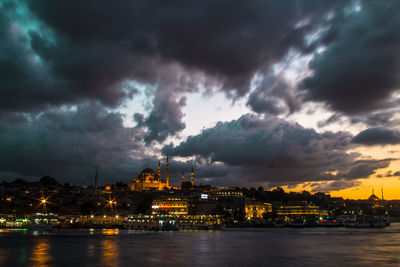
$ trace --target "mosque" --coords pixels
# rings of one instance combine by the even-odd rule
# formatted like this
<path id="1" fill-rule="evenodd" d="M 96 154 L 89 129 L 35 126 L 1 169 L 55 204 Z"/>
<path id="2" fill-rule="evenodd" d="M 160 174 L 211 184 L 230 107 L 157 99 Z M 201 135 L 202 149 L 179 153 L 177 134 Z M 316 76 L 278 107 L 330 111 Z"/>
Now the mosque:
<path id="1" fill-rule="evenodd" d="M 158 164 L 157 173 L 153 170 L 149 168 L 144 169 L 137 177 L 135 177 L 130 185 L 130 190 L 133 191 L 161 190 L 170 189 L 180 189 L 180 187 L 174 187 L 170 185 L 169 180 L 169 162 L 167 156 L 166 167 L 166 175 L 165 180 L 161 178 L 161 173 L 160 160 Z M 194 181 L 194 173 L 192 168 L 191 177 L 191 183 L 193 187 Z M 182 185 L 184 182 L 184 174 L 182 174 Z"/>

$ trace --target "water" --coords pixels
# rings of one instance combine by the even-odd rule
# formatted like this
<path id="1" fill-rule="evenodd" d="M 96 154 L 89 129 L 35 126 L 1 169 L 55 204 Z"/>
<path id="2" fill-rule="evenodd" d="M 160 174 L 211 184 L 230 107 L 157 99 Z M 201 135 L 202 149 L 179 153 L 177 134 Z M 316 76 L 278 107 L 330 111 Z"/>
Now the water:
<path id="1" fill-rule="evenodd" d="M 48 232 L 15 231 L 1 230 L 0 235 L 0 266 L 161 266 L 300 266 L 400 266 L 400 223 L 395 223 L 384 229 L 311 228 L 297 229 L 239 229 L 223 231 L 198 231 L 154 232 L 119 230 L 112 229 L 106 230 L 59 230 Z"/>

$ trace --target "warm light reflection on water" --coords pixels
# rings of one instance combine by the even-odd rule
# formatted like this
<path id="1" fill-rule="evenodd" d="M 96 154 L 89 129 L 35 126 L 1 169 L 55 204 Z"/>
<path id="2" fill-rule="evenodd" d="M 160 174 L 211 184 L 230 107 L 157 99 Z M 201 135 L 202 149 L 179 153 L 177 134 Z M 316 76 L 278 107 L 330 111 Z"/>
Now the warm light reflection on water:
<path id="1" fill-rule="evenodd" d="M 49 262 L 50 262 L 52 258 L 49 252 L 50 248 L 50 244 L 48 239 L 46 238 L 38 238 L 34 244 L 32 250 L 32 255 L 31 259 L 32 263 L 32 266 L 39 267 L 44 267 L 49 266 Z"/>
<path id="2" fill-rule="evenodd" d="M 118 244 L 114 238 L 110 239 L 104 239 L 101 244 L 102 248 L 102 252 L 100 266 L 105 266 L 110 267 L 115 266 L 119 266 L 118 262 L 119 252 Z"/>
<path id="3" fill-rule="evenodd" d="M 6 231 L 0 232 L 0 266 L 53 266 L 58 267 L 99 266 L 164 266 L 280 266 L 391 266 L 396 267 L 400 266 L 400 223 L 393 223 L 390 227 L 379 229 L 329 228 L 305 228 L 301 229 L 285 228 L 280 229 L 266 228 L 251 228 L 229 229 L 225 231 L 177 231 L 173 232 L 159 231 L 136 231 L 109 229 L 90 229 L 63 230 L 44 232 L 36 232 Z"/>
<path id="4" fill-rule="evenodd" d="M 102 232 L 104 235 L 118 235 L 119 233 L 119 229 L 103 229 Z"/>

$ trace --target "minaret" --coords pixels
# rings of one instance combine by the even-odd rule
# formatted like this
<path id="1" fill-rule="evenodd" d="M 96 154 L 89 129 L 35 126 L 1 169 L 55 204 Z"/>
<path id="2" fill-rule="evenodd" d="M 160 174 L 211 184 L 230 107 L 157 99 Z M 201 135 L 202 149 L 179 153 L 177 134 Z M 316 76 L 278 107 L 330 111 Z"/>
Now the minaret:
<path id="1" fill-rule="evenodd" d="M 95 179 L 94 191 L 96 198 L 96 202 L 98 202 L 98 173 L 96 168 Z"/>
<path id="2" fill-rule="evenodd" d="M 97 168 L 96 170 L 95 177 L 94 192 L 96 194 L 97 194 L 98 188 L 98 177 Z"/>
<path id="3" fill-rule="evenodd" d="M 184 172 L 182 172 L 182 176 L 181 181 L 182 185 L 184 182 Z"/>
<path id="4" fill-rule="evenodd" d="M 384 199 L 383 188 L 381 188 L 382 200 L 383 202 Z"/>
<path id="5" fill-rule="evenodd" d="M 194 173 L 193 168 L 192 166 L 191 177 L 191 183 L 193 187 L 194 185 Z"/>
<path id="6" fill-rule="evenodd" d="M 166 185 L 169 189 L 169 164 L 168 157 L 167 155 L 166 168 Z"/>
<path id="7" fill-rule="evenodd" d="M 159 160 L 157 171 L 158 180 L 160 181 L 161 179 L 161 173 L 160 166 L 160 162 Z"/>
<path id="8" fill-rule="evenodd" d="M 372 190 L 372 195 L 374 195 L 374 187 Z"/>

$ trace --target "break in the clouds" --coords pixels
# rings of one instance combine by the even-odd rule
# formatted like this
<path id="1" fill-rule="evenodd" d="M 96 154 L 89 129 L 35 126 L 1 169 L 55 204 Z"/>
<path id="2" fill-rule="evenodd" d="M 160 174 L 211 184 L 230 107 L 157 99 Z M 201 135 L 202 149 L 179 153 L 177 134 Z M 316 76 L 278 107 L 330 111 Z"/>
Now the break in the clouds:
<path id="1" fill-rule="evenodd" d="M 180 168 L 193 164 L 204 179 L 214 176 L 228 182 L 245 181 L 298 182 L 307 180 L 364 178 L 387 165 L 390 159 L 361 161 L 359 155 L 347 152 L 349 148 L 362 144 L 395 144 L 393 137 L 390 142 L 379 139 L 382 133 L 352 135 L 346 132 L 321 132 L 286 121 L 287 116 L 303 110 L 306 103 L 315 102 L 324 106 L 335 115 L 318 124 L 321 128 L 342 121 L 348 125 L 361 123 L 364 127 L 396 128 L 399 85 L 400 39 L 398 1 L 265 1 L 164 1 L 156 0 L 134 1 L 52 1 L 48 0 L 18 1 L 7 0 L 0 3 L 0 97 L 1 142 L 8 150 L 0 155 L 5 160 L 0 171 L 20 173 L 26 175 L 51 175 L 63 177 L 72 170 L 71 176 L 77 176 L 82 166 L 106 168 L 108 177 L 124 177 L 160 154 L 155 147 L 164 146 L 165 140 L 185 140 L 180 135 L 186 126 L 184 109 L 188 95 L 193 93 L 213 95 L 215 91 L 225 93 L 227 101 L 221 105 L 234 105 L 239 98 L 255 115 L 245 115 L 231 122 L 223 122 L 164 150 L 188 159 Z M 115 111 L 128 103 L 142 107 L 138 94 L 147 96 L 145 108 L 128 115 L 136 125 L 126 126 L 123 122 L 127 115 Z M 79 140 L 78 160 L 72 160 L 73 140 Z M 74 130 L 67 118 L 74 118 L 81 131 Z M 23 152 L 40 155 L 30 163 Z M 110 159 L 108 167 L 103 167 L 103 157 Z M 92 125 L 103 125 L 96 131 L 81 129 L 91 129 Z M 85 158 L 95 153 L 99 159 Z M 28 146 L 17 146 L 22 139 Z M 41 152 L 43 146 L 52 153 Z M 204 110 L 209 108 L 204 100 Z M 43 142 L 41 136 L 48 136 Z"/>
<path id="2" fill-rule="evenodd" d="M 346 152 L 352 145 L 351 141 L 353 136 L 346 132 L 329 132 L 319 133 L 312 129 L 307 129 L 296 123 L 291 123 L 275 117 L 260 118 L 254 115 L 247 114 L 236 120 L 230 122 L 218 123 L 215 127 L 203 130 L 201 134 L 194 136 L 190 136 L 183 142 L 176 146 L 170 145 L 163 147 L 164 154 L 183 157 L 194 156 L 203 158 L 210 162 L 218 165 L 222 168 L 232 168 L 228 175 L 238 183 L 245 179 L 250 182 L 261 182 L 266 181 L 283 184 L 291 182 L 318 181 L 325 180 L 366 178 L 375 173 L 376 170 L 387 167 L 392 159 L 374 160 L 358 160 L 358 153 L 350 153 Z"/>

